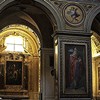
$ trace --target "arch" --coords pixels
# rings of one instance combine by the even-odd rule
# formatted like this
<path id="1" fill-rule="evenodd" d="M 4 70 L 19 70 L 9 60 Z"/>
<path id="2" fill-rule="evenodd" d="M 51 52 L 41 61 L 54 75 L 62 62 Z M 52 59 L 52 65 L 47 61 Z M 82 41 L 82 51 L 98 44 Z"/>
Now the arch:
<path id="1" fill-rule="evenodd" d="M 1 36 L 0 40 L 4 37 L 6 37 L 10 35 L 14 35 L 14 31 L 17 35 L 24 37 L 26 37 L 27 38 L 32 50 L 32 53 L 35 54 L 35 53 L 38 54 L 38 50 L 40 49 L 41 43 L 40 45 L 40 40 L 36 34 L 31 28 L 21 24 L 14 24 L 16 25 L 13 24 L 5 27 L 4 27 L 0 33 L 0 38 Z M 30 28 L 31 30 L 32 31 L 29 30 Z"/>
<path id="2" fill-rule="evenodd" d="M 49 1 L 47 2 L 48 1 L 38 0 L 34 0 L 35 2 L 43 6 L 44 6 L 44 8 L 40 8 L 44 10 L 44 12 L 48 14 L 49 16 L 50 17 L 53 17 L 54 19 L 51 18 L 51 19 L 53 23 L 53 20 L 55 20 L 57 24 L 57 30 L 64 30 L 65 25 L 64 27 L 64 21 L 62 17 L 61 16 L 61 15 L 57 9 L 57 8 L 52 5 Z M 16 0 L 7 0 L 9 1 L 5 0 L 4 3 L 3 1 L 0 7 L 0 11 L 2 11 L 3 8 L 7 6 L 5 5 L 7 5 L 14 2 Z M 50 12 L 52 14 L 50 15 L 49 14 Z M 39 5 L 39 7 L 40 7 L 40 6 Z M 47 9 L 44 9 L 45 8 Z M 55 23 L 54 22 L 54 24 L 55 24 Z"/>
<path id="3" fill-rule="evenodd" d="M 90 33 L 92 25 L 94 19 L 100 12 L 100 6 L 99 5 L 94 8 L 92 10 L 88 15 L 85 22 L 85 32 Z"/>

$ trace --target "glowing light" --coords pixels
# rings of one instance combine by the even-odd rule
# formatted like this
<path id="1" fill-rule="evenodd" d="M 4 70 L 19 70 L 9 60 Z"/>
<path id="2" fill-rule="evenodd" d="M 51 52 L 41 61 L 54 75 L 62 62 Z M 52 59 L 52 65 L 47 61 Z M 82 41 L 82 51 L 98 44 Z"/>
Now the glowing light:
<path id="1" fill-rule="evenodd" d="M 98 51 L 100 47 L 100 43 L 95 36 L 92 36 L 91 39 L 91 43 L 92 53 L 92 57 L 95 57 L 100 56 L 100 52 L 98 52 Z"/>
<path id="2" fill-rule="evenodd" d="M 5 43 L 6 47 L 7 45 L 6 51 L 11 51 L 24 52 L 23 44 L 24 42 L 23 43 L 23 38 L 20 36 L 15 36 L 11 35 L 7 37 L 6 36 Z"/>

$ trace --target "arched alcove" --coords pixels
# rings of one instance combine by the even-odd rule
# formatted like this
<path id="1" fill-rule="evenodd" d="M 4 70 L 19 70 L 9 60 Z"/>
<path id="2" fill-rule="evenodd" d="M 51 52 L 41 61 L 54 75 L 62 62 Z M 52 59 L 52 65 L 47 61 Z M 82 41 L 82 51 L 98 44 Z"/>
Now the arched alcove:
<path id="1" fill-rule="evenodd" d="M 93 81 L 92 79 L 93 87 L 93 97 L 99 99 L 100 97 L 99 93 L 100 91 L 100 86 L 99 88 L 100 84 L 100 77 L 99 79 L 100 73 L 100 62 L 99 64 L 100 58 L 100 29 L 99 31 L 100 27 L 100 12 L 99 11 L 100 11 L 98 8 L 99 12 L 98 10 L 99 13 L 96 15 L 92 22 L 91 28 L 93 35 L 92 34 L 91 39 L 92 43 L 91 41 L 92 49 L 91 47 L 92 51 L 92 77 Z"/>
<path id="2" fill-rule="evenodd" d="M 40 53 L 39 51 L 41 46 L 40 41 L 37 35 L 32 29 L 27 26 L 20 24 L 13 24 L 8 26 L 4 28 L 3 28 L 0 34 L 0 73 L 1 73 L 0 75 L 2 75 L 4 76 L 0 79 L 4 80 L 2 82 L 0 81 L 1 86 L 0 87 L 0 92 L 2 95 L 0 94 L 0 96 L 6 99 L 11 98 L 11 99 L 15 98 L 20 99 L 33 99 L 37 100 L 39 99 L 40 89 Z M 10 37 L 11 41 L 9 39 L 8 44 L 5 45 L 5 41 Z M 18 37 L 22 37 L 22 43 L 19 41 Z M 22 49 L 18 47 L 20 46 L 22 45 L 23 51 L 17 49 Z M 7 49 L 6 51 L 7 46 L 11 46 L 10 47 L 8 51 Z M 12 76 L 14 75 L 16 75 L 16 79 Z M 14 49 L 13 50 L 9 50 L 13 48 L 12 47 L 12 45 Z M 20 80 L 18 77 L 17 79 L 17 75 L 19 77 L 20 75 Z M 16 37 L 18 40 L 15 41 Z M 16 68 L 16 70 L 12 69 L 15 68 Z M 12 66 L 15 65 L 16 67 Z M 6 95 L 6 96 L 4 95 L 5 93 Z M 14 39 L 14 43 L 13 41 Z M 16 45 L 16 49 L 15 47 Z M 10 96 L 9 94 L 10 92 Z M 19 51 L 16 51 L 17 50 Z M 15 74 L 14 73 L 15 71 Z"/>
<path id="3" fill-rule="evenodd" d="M 1 38 L 4 37 L 6 37 L 10 35 L 16 35 L 21 36 L 26 38 L 30 45 L 32 50 L 31 49 L 32 53 L 30 51 L 31 56 L 32 55 L 36 54 L 34 53 L 38 54 L 38 50 L 39 50 L 41 45 L 40 42 L 40 41 L 37 35 L 32 29 L 27 26 L 18 24 L 13 24 L 8 26 L 4 28 L 3 28 L 0 34 Z"/>

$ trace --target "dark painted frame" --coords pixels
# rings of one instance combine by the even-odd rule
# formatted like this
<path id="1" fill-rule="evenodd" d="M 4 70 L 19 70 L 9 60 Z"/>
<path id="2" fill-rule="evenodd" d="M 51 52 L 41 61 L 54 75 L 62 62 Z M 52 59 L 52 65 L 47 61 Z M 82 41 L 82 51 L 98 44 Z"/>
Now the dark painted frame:
<path id="1" fill-rule="evenodd" d="M 6 85 L 22 85 L 22 69 L 23 71 L 22 65 L 22 61 L 6 61 Z M 14 66 L 15 64 L 15 68 Z"/>
<path id="2" fill-rule="evenodd" d="M 77 95 L 82 94 L 86 94 L 87 92 L 87 88 L 88 88 L 86 84 L 87 84 L 87 80 L 86 75 L 87 77 L 86 73 L 87 75 L 86 68 L 87 64 L 86 61 L 87 57 L 86 59 L 86 45 L 82 44 L 65 44 L 65 66 L 64 70 L 65 68 L 64 72 L 65 70 L 64 74 L 65 72 L 64 76 L 65 75 L 64 79 L 65 77 L 64 81 L 65 79 L 64 88 L 65 89 L 64 92 L 66 94 L 79 94 Z M 74 56 L 73 52 L 75 52 L 76 50 L 77 54 L 76 56 Z M 72 81 L 71 78 L 75 80 Z M 72 63 L 72 64 L 70 63 L 71 61 Z M 72 82 L 70 82 L 71 80 Z M 73 67 L 75 68 L 72 68 Z M 74 71 L 76 72 L 73 72 Z"/>

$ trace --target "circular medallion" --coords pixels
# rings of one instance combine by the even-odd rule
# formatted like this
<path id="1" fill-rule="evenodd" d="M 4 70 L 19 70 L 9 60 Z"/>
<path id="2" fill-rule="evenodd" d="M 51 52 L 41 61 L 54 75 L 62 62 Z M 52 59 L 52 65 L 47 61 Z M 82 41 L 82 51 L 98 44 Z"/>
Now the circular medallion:
<path id="1" fill-rule="evenodd" d="M 83 10 L 79 5 L 75 4 L 68 4 L 64 6 L 63 11 L 63 16 L 65 20 L 68 24 L 72 26 L 76 26 L 82 24 L 83 21 L 85 16 L 84 14 L 85 14 Z"/>

